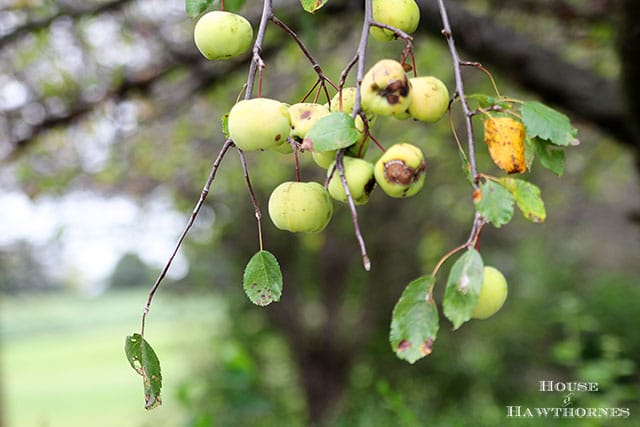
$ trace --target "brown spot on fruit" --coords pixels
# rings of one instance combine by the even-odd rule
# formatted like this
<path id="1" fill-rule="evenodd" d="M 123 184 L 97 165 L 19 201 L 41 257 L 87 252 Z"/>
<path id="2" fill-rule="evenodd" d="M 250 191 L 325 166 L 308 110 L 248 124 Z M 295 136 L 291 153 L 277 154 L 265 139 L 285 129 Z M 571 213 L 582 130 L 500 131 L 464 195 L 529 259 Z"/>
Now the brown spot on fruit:
<path id="1" fill-rule="evenodd" d="M 420 176 L 425 170 L 425 165 L 423 161 L 417 168 L 412 168 L 406 165 L 404 161 L 396 159 L 384 163 L 384 175 L 387 182 L 407 186 L 413 182 L 417 181 Z"/>
<path id="2" fill-rule="evenodd" d="M 400 101 L 400 97 L 397 95 L 391 94 L 386 97 L 387 102 L 391 105 L 398 104 Z"/>
<path id="3" fill-rule="evenodd" d="M 282 135 L 278 134 L 275 136 L 275 141 L 279 141 L 282 137 Z"/>
<path id="4" fill-rule="evenodd" d="M 303 112 L 300 117 L 302 119 L 308 119 L 311 115 L 311 110 L 307 110 Z"/>
<path id="5" fill-rule="evenodd" d="M 411 343 L 407 340 L 403 340 L 399 342 L 398 347 L 398 351 L 400 352 L 408 350 L 410 347 L 411 349 Z"/>

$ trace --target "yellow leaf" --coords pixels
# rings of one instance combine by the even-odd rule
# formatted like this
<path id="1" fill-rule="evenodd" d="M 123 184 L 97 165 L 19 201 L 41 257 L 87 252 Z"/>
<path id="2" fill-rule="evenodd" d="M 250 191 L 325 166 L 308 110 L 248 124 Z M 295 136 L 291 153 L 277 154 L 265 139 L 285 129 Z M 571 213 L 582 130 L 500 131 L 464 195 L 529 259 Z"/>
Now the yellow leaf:
<path id="1" fill-rule="evenodd" d="M 524 124 L 509 117 L 500 117 L 498 118 L 490 118 L 484 122 L 484 140 L 488 147 L 492 159 L 498 167 L 508 173 L 522 173 L 526 171 L 525 152 L 524 139 L 525 131 Z"/>

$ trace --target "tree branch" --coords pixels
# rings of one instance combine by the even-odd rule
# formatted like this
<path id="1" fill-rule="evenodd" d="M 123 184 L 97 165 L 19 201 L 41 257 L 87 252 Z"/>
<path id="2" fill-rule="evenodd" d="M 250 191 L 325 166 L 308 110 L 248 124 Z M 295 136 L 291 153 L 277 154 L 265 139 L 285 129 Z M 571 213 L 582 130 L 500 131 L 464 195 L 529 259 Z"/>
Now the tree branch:
<path id="1" fill-rule="evenodd" d="M 111 0 L 91 8 L 65 9 L 61 9 L 56 13 L 47 17 L 28 22 L 16 28 L 12 31 L 0 37 L 0 49 L 6 45 L 30 33 L 44 29 L 50 26 L 52 22 L 61 17 L 67 16 L 75 19 L 84 16 L 97 15 L 106 12 L 120 9 L 133 0 Z"/>

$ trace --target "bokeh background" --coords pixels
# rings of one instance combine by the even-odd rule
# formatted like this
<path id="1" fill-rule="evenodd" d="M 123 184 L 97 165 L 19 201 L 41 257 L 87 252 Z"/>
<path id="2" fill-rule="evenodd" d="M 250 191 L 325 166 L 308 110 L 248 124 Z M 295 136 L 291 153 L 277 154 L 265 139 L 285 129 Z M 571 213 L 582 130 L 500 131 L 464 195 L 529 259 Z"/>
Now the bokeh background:
<path id="1" fill-rule="evenodd" d="M 640 182 L 637 168 L 639 111 L 640 13 L 636 0 L 447 0 L 454 33 L 465 59 L 481 62 L 492 72 L 503 94 L 520 99 L 541 99 L 572 117 L 582 144 L 567 151 L 566 171 L 560 179 L 536 164 L 527 178 L 540 186 L 549 216 L 543 224 L 532 224 L 517 214 L 509 226 L 484 229 L 480 248 L 485 262 L 503 270 L 510 284 L 510 299 L 492 319 L 470 322 L 455 333 L 444 319 L 432 355 L 412 365 L 396 359 L 387 341 L 392 307 L 409 280 L 430 271 L 442 255 L 465 240 L 474 214 L 469 191 L 447 120 L 430 125 L 379 118 L 372 131 L 386 145 L 405 140 L 421 146 L 427 158 L 428 181 L 422 193 L 409 200 L 391 200 L 378 190 L 358 213 L 373 265 L 371 273 L 363 272 L 348 210 L 337 204 L 333 221 L 322 235 L 292 235 L 278 231 L 264 219 L 265 245 L 280 261 L 286 282 L 281 302 L 263 309 L 249 303 L 241 287 L 242 269 L 258 246 L 254 215 L 236 152 L 226 156 L 206 204 L 153 303 L 145 335 L 160 357 L 164 379 L 162 407 L 144 411 L 141 378 L 130 369 L 123 352 L 125 336 L 137 331 L 147 293 L 182 230 L 223 141 L 220 119 L 234 103 L 246 79 L 248 56 L 225 62 L 208 62 L 197 53 L 191 38 L 193 25 L 180 1 L 154 0 L 2 0 L 0 8 L 0 425 L 8 427 L 109 426 L 451 426 L 552 425 L 595 426 L 640 425 L 640 333 Z M 360 2 L 330 0 L 327 7 L 312 17 L 293 2 L 276 2 L 274 11 L 300 35 L 333 80 L 353 55 L 360 31 Z M 295 45 L 277 27 L 269 27 L 265 49 L 264 95 L 293 104 L 312 86 L 316 76 Z M 560 407 L 567 394 L 538 392 L 542 380 L 598 382 L 599 392 L 572 395 L 572 407 L 630 408 L 630 418 L 551 419 L 508 419 L 507 406 Z M 451 60 L 441 35 L 436 2 L 421 0 L 422 22 L 414 40 L 419 73 L 436 75 L 453 88 Z M 296 177 L 292 156 L 266 152 L 247 154 L 251 176 L 262 207 L 276 184 Z M 404 44 L 371 42 L 368 65 L 383 57 L 398 57 Z M 469 93 L 491 93 L 487 77 L 475 69 L 463 70 Z M 324 174 L 306 153 L 300 157 L 304 179 L 322 181 Z M 479 169 L 497 174 L 481 141 L 477 138 Z M 260 5 L 248 0 L 241 12 L 257 23 Z"/>

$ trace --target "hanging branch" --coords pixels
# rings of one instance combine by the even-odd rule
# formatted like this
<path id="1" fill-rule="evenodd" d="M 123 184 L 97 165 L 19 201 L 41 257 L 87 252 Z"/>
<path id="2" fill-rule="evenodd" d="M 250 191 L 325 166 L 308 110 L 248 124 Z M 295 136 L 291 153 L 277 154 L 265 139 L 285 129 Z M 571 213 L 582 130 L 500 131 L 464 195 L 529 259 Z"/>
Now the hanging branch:
<path id="1" fill-rule="evenodd" d="M 184 240 L 196 219 L 199 212 L 209 192 L 210 188 L 217 173 L 218 168 L 229 148 L 234 145 L 232 140 L 229 137 L 224 143 L 212 166 L 209 176 L 185 228 L 179 237 L 175 247 L 168 260 L 152 287 L 150 291 L 143 311 L 140 336 L 144 336 L 145 322 L 148 313 L 154 296 L 164 278 Z M 260 55 L 268 22 L 273 15 L 271 0 L 265 0 L 263 6 L 263 10 L 257 35 L 253 48 L 253 55 L 245 87 L 245 93 L 244 98 L 249 99 L 252 94 L 256 74 L 260 73 L 258 94 L 261 95 L 262 69 L 266 66 Z M 238 150 L 251 197 L 254 204 L 256 218 L 258 222 L 259 240 L 261 250 L 262 248 L 261 213 L 251 186 L 246 165 L 242 151 Z"/>
<path id="2" fill-rule="evenodd" d="M 450 25 L 447 11 L 443 0 L 438 0 L 439 9 L 443 26 L 442 34 L 446 38 L 447 42 L 453 62 L 454 73 L 456 85 L 456 91 L 455 96 L 459 98 L 461 103 L 465 118 L 468 150 L 469 152 L 468 159 L 474 188 L 477 189 L 479 185 L 479 176 L 477 170 L 475 158 L 475 147 L 471 120 L 472 116 L 465 94 L 461 71 L 461 61 L 457 50 Z"/>
<path id="3" fill-rule="evenodd" d="M 179 237 L 176 245 L 167 262 L 156 280 L 149 293 L 144 309 L 142 317 L 140 335 L 144 336 L 145 323 L 146 317 L 149 312 L 153 298 L 162 281 L 165 277 L 174 259 L 186 236 L 194 223 L 201 208 L 207 197 L 221 162 L 228 150 L 234 143 L 228 138 L 224 143 L 212 166 L 209 176 L 204 186 L 199 199 L 195 206 L 189 219 L 183 231 Z"/>
<path id="4" fill-rule="evenodd" d="M 265 64 L 260 55 L 261 53 L 267 26 L 269 21 L 273 15 L 272 4 L 272 0 L 264 0 L 262 14 L 255 42 L 252 50 L 253 56 L 248 74 L 245 95 L 245 99 L 250 99 L 252 95 L 255 78 L 257 73 L 259 73 L 259 85 L 258 96 L 262 95 L 261 91 L 262 77 L 262 71 L 265 67 Z"/>

